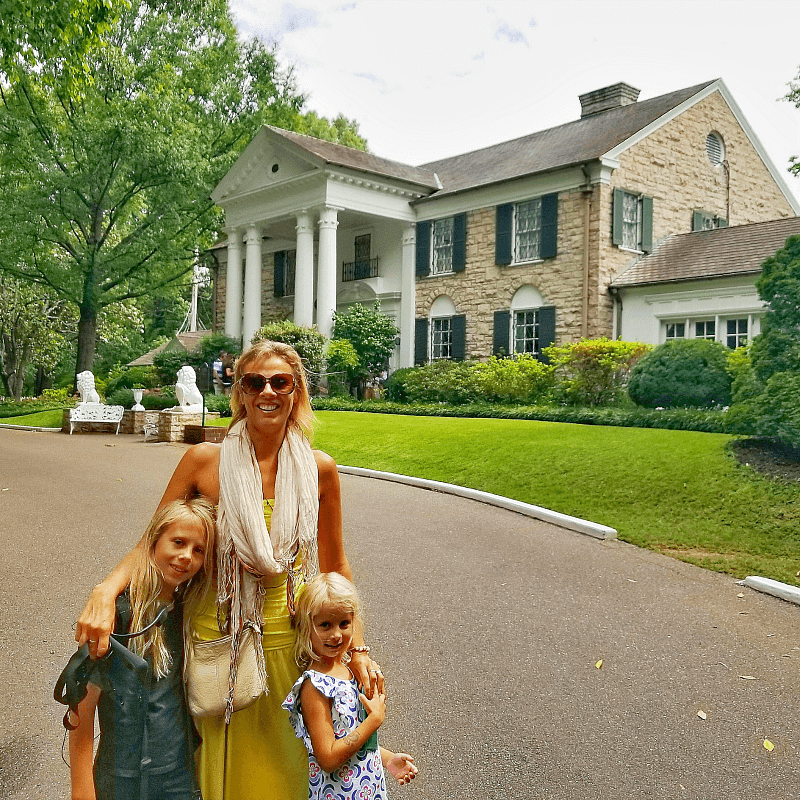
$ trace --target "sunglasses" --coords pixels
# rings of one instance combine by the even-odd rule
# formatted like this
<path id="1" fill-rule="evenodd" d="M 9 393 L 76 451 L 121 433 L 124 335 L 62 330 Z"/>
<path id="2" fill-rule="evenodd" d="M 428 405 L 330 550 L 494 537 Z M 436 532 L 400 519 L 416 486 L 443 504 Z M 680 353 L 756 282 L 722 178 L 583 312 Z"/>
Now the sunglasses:
<path id="1" fill-rule="evenodd" d="M 238 382 L 243 393 L 250 395 L 260 394 L 269 383 L 274 393 L 281 395 L 287 395 L 292 393 L 295 388 L 295 379 L 292 374 L 284 373 L 280 373 L 267 377 L 258 373 L 246 373 L 241 376 Z"/>

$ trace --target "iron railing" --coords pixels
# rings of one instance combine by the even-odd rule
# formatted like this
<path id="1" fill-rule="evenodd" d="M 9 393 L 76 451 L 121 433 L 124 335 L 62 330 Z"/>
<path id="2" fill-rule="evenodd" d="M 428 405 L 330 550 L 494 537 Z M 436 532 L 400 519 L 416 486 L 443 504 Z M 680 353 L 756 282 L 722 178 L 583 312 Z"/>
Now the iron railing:
<path id="1" fill-rule="evenodd" d="M 351 262 L 343 262 L 342 267 L 342 281 L 344 282 L 369 278 L 378 277 L 378 257 L 377 256 L 368 260 L 364 259 Z"/>

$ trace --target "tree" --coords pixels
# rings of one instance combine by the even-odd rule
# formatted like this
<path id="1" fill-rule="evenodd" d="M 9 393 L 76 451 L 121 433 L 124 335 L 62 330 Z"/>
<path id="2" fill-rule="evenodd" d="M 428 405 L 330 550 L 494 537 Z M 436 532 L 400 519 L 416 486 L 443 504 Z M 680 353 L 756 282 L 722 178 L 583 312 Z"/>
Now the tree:
<path id="1" fill-rule="evenodd" d="M 358 365 L 346 369 L 351 389 L 355 389 L 360 397 L 366 382 L 373 380 L 388 368 L 389 360 L 394 350 L 396 338 L 400 331 L 389 317 L 380 312 L 380 302 L 376 301 L 372 310 L 358 303 L 345 313 L 335 313 L 333 339 L 345 339 L 351 343 L 358 357 Z"/>
<path id="2" fill-rule="evenodd" d="M 32 365 L 46 370 L 54 367 L 65 344 L 65 334 L 74 328 L 74 321 L 70 320 L 64 301 L 57 298 L 51 293 L 9 278 L 4 278 L 0 295 L 0 370 L 5 394 L 19 400 L 22 394 L 27 366 Z"/>
<path id="3" fill-rule="evenodd" d="M 302 115 L 295 128 L 296 132 L 304 134 L 320 139 L 340 144 L 363 151 L 367 150 L 367 141 L 359 135 L 357 121 L 349 120 L 341 114 L 331 121 L 324 117 L 320 117 L 312 110 Z"/>
<path id="4" fill-rule="evenodd" d="M 6 234 L 0 268 L 18 278 L 44 286 L 79 309 L 79 322 L 76 372 L 91 369 L 96 345 L 98 314 L 106 307 L 156 292 L 191 270 L 197 248 L 211 245 L 220 217 L 208 194 L 261 124 L 291 125 L 298 118 L 304 97 L 297 92 L 290 73 L 278 70 L 275 52 L 254 39 L 240 46 L 224 0 L 139 0 L 121 11 L 109 35 L 86 50 L 93 81 L 83 81 L 79 98 L 74 96 L 60 59 L 52 58 L 32 68 L 20 69 L 14 83 L 2 88 L 0 115 L 0 167 L 4 188 L 0 228 Z"/>

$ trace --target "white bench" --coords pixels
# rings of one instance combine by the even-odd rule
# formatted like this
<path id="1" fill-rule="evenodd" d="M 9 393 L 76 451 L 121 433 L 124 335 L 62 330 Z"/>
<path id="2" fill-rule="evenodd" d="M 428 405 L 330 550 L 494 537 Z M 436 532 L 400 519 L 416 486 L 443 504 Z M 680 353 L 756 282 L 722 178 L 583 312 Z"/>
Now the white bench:
<path id="1" fill-rule="evenodd" d="M 81 403 L 69 411 L 70 431 L 72 435 L 75 424 L 83 422 L 116 424 L 115 434 L 118 434 L 121 421 L 125 410 L 123 406 L 114 406 L 98 403 Z"/>

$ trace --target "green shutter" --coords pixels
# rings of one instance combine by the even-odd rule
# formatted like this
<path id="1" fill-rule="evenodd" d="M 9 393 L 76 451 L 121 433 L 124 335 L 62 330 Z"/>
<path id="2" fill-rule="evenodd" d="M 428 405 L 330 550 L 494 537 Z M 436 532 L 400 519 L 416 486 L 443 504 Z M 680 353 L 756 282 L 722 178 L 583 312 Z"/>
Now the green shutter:
<path id="1" fill-rule="evenodd" d="M 512 257 L 513 204 L 506 204 L 498 205 L 496 209 L 496 237 L 495 246 L 496 252 L 495 263 L 498 265 L 507 265 L 511 263 Z"/>
<path id="2" fill-rule="evenodd" d="M 466 323 L 466 319 L 465 315 L 456 315 L 451 317 L 451 324 L 452 360 L 463 361 L 466 355 L 466 338 L 465 333 Z"/>
<path id="3" fill-rule="evenodd" d="M 428 359 L 428 318 L 416 318 L 415 321 L 414 361 L 414 365 L 421 365 L 427 363 Z"/>
<path id="4" fill-rule="evenodd" d="M 554 258 L 557 254 L 557 227 L 558 193 L 544 195 L 541 199 L 541 231 L 540 254 L 540 258 Z"/>
<path id="5" fill-rule="evenodd" d="M 506 310 L 499 310 L 494 312 L 493 343 L 493 355 L 511 355 L 510 342 L 510 311 Z"/>
<path id="6" fill-rule="evenodd" d="M 452 267 L 454 272 L 461 272 L 465 270 L 466 256 L 466 213 L 461 213 L 454 216 L 453 235 L 453 252 Z"/>
<path id="7" fill-rule="evenodd" d="M 724 218 L 720 217 L 716 217 L 715 219 L 715 223 L 717 228 L 721 228 L 728 227 L 728 220 Z"/>
<path id="8" fill-rule="evenodd" d="M 274 295 L 276 298 L 280 298 L 284 296 L 284 281 L 286 257 L 286 251 L 279 251 L 274 253 Z"/>
<path id="9" fill-rule="evenodd" d="M 613 194 L 613 207 L 612 240 L 613 244 L 622 246 L 623 242 L 623 205 L 624 191 L 621 189 L 614 189 Z"/>
<path id="10" fill-rule="evenodd" d="M 707 216 L 704 212 L 695 210 L 693 213 L 692 222 L 692 231 L 699 231 L 704 229 L 704 223 Z"/>
<path id="11" fill-rule="evenodd" d="M 430 245 L 431 225 L 430 220 L 416 223 L 416 276 L 427 276 L 430 272 Z"/>
<path id="12" fill-rule="evenodd" d="M 648 253 L 652 251 L 653 247 L 653 197 L 642 197 L 642 234 L 641 249 Z"/>
<path id="13" fill-rule="evenodd" d="M 539 352 L 536 358 L 545 363 L 549 363 L 549 359 L 541 352 L 547 347 L 555 343 L 555 306 L 543 307 L 538 309 L 539 334 Z"/>

